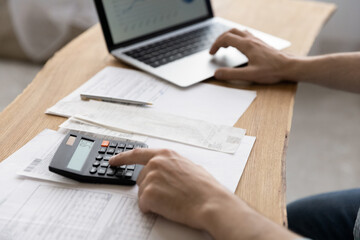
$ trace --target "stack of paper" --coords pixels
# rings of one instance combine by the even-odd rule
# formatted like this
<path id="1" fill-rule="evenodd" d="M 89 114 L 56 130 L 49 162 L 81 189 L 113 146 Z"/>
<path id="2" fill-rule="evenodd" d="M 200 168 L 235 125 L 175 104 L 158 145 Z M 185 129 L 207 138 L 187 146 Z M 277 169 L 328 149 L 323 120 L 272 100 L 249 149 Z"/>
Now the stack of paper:
<path id="1" fill-rule="evenodd" d="M 161 239 L 210 239 L 207 234 L 150 214 L 141 213 L 137 204 L 138 187 L 89 184 L 79 183 L 48 171 L 48 166 L 58 147 L 68 130 L 86 131 L 94 136 L 105 135 L 110 139 L 123 138 L 145 142 L 152 148 L 168 148 L 176 151 L 207 170 L 225 187 L 231 191 L 235 191 L 256 138 L 244 136 L 245 130 L 231 127 L 251 103 L 256 96 L 255 92 L 237 90 L 204 84 L 200 84 L 186 90 L 175 87 L 143 73 L 110 67 L 103 70 L 88 82 L 48 110 L 48 113 L 66 116 L 75 116 L 61 125 L 61 131 L 45 130 L 22 148 L 0 164 L 0 239 L 9 239 L 14 240 L 26 238 L 31 240 L 46 239 Z M 151 109 L 97 102 L 82 102 L 79 93 L 86 93 L 151 102 L 155 103 Z"/>
<path id="2" fill-rule="evenodd" d="M 256 97 L 256 92 L 223 87 L 207 84 L 200 84 L 187 88 L 180 88 L 163 81 L 150 75 L 137 71 L 113 67 L 106 67 L 92 78 L 69 95 L 47 110 L 45 113 L 69 117 L 79 114 L 84 110 L 78 108 L 76 104 L 64 104 L 69 103 L 81 102 L 80 93 L 86 93 L 96 95 L 100 95 L 117 98 L 133 100 L 153 103 L 152 109 L 160 112 L 207 121 L 212 123 L 233 126 L 246 110 Z"/>
<path id="3" fill-rule="evenodd" d="M 237 150 L 242 139 L 245 134 L 245 130 L 232 127 L 256 96 L 256 92 L 238 90 L 205 84 L 201 84 L 185 90 L 171 85 L 146 74 L 131 70 L 107 67 L 82 86 L 47 111 L 47 113 L 75 117 L 93 124 L 126 133 L 148 136 L 179 142 L 222 152 L 233 153 Z M 79 98 L 82 93 L 140 101 L 153 102 L 155 107 L 140 107 L 92 101 L 83 101 Z"/>
<path id="4" fill-rule="evenodd" d="M 203 233 L 152 215 L 146 215 L 140 212 L 137 203 L 137 186 L 131 187 L 106 185 L 84 184 L 67 179 L 47 171 L 48 164 L 58 145 L 66 134 L 49 130 L 45 130 L 22 148 L 0 164 L 0 216 L 0 239 L 23 239 L 23 235 L 30 239 L 52 239 L 56 236 L 60 239 L 173 239 L 207 239 L 207 235 Z M 254 143 L 255 138 L 246 136 L 242 142 L 237 152 L 233 155 L 194 147 L 182 144 L 150 138 L 147 143 L 155 148 L 171 148 L 192 160 L 207 170 L 222 184 L 231 191 L 234 192 Z M 56 183 L 50 183 L 21 178 L 15 173 Z"/>

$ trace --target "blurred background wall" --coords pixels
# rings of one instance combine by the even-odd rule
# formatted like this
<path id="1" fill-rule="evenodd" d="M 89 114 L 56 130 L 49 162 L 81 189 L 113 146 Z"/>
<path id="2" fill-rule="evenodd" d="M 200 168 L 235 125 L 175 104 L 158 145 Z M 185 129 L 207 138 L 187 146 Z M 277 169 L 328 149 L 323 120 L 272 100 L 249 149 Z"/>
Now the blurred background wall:
<path id="1" fill-rule="evenodd" d="M 287 197 L 288 201 L 312 194 L 339 189 L 357 187 L 360 180 L 360 143 L 359 139 L 360 133 L 360 95 L 342 92 L 307 84 L 300 84 L 295 102 L 294 116 L 287 157 Z M 324 1 L 336 3 L 339 8 L 321 32 L 312 49 L 310 55 L 314 55 L 344 51 L 360 51 L 360 0 L 324 0 Z M 31 81 L 42 67 L 42 63 L 31 63 L 26 55 L 22 54 L 15 55 L 12 59 L 4 55 L 0 59 L 0 112 L 4 109 Z M 9 22 L 9 16 L 4 13 L 8 0 L 0 0 L 0 22 L 11 28 L 13 23 Z M 61 46 L 85 29 L 87 24 L 92 25 L 91 20 L 83 22 L 76 19 L 75 23 L 83 23 L 82 28 L 72 32 L 68 32 L 68 36 L 64 37 Z M 93 2 L 86 0 L 34 0 L 40 2 L 46 2 L 51 9 L 51 2 L 56 1 L 61 4 L 75 4 L 75 8 L 86 1 Z M 0 30 L 0 49 L 9 38 L 14 36 L 14 32 L 4 36 Z M 80 7 L 85 15 L 94 14 L 94 10 L 88 4 L 87 8 Z M 62 8 L 63 14 L 69 17 L 69 12 Z M 14 0 L 21 4 L 23 0 Z M 62 13 L 58 16 L 61 20 Z M 23 59 L 21 62 L 15 59 Z M 75 19 L 69 18 L 70 22 Z"/>

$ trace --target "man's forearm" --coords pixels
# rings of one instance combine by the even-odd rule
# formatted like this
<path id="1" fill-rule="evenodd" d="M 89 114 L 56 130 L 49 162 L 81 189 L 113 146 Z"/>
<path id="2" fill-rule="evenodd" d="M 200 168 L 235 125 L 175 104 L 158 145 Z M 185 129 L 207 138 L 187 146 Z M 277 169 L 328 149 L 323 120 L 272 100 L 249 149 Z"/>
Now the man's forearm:
<path id="1" fill-rule="evenodd" d="M 313 83 L 337 89 L 360 93 L 360 52 L 352 53 L 332 54 L 314 57 L 294 58 L 289 58 L 287 66 L 284 70 L 283 75 L 284 80 L 289 80 L 299 82 L 306 82 Z"/>
<path id="2" fill-rule="evenodd" d="M 243 239 L 250 240 L 289 239 L 298 239 L 299 237 L 285 228 L 272 222 L 249 207 L 245 202 L 235 196 L 223 195 L 218 203 L 214 202 L 208 205 L 203 221 L 204 221 L 207 231 L 216 239 L 223 239 L 232 240 Z"/>

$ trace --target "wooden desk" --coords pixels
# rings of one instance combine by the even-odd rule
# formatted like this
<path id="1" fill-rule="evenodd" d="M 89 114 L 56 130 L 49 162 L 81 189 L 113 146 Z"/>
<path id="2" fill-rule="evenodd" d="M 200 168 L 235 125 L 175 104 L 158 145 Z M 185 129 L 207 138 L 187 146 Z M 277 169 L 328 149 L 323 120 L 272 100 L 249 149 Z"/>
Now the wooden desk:
<path id="1" fill-rule="evenodd" d="M 70 43 L 49 60 L 33 81 L 0 115 L 0 160 L 4 159 L 13 153 L 45 128 L 55 129 L 66 119 L 59 117 L 44 115 L 45 110 L 70 93 L 107 65 L 129 67 L 117 61 L 107 52 L 99 25 L 96 25 Z M 291 124 L 296 84 L 279 84 L 274 86 L 268 86 L 252 85 L 246 89 L 256 90 L 258 94 L 257 98 L 240 120 L 234 126 L 247 129 L 247 134 L 258 137 L 236 192 L 241 197 L 257 210 L 277 223 L 286 225 L 285 176 L 285 156 Z M 213 0 L 216 15 L 250 26 L 286 39 L 291 41 L 292 45 L 287 52 L 299 55 L 306 55 L 323 24 L 335 9 L 334 5 L 304 1 L 280 0 Z"/>

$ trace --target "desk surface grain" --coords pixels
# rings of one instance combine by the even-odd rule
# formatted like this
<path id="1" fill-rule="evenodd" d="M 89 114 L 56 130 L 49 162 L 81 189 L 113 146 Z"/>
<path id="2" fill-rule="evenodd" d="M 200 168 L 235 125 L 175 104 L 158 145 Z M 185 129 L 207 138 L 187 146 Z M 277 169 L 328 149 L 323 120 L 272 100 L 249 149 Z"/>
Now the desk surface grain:
<path id="1" fill-rule="evenodd" d="M 107 51 L 99 25 L 96 25 L 71 42 L 57 53 L 50 59 L 28 87 L 0 114 L 0 162 L 8 157 L 45 128 L 56 130 L 65 119 L 60 117 L 44 115 L 45 110 L 70 93 L 106 66 L 130 67 L 115 60 Z M 296 84 L 279 84 L 272 86 L 253 85 L 247 86 L 230 86 L 245 89 L 256 90 L 258 95 L 255 101 L 234 126 L 247 129 L 247 134 L 258 137 L 237 189 L 236 194 L 242 198 L 257 210 L 277 223 L 286 225 L 285 174 L 285 157 L 291 123 Z M 321 27 L 335 9 L 335 5 L 305 1 L 281 0 L 213 0 L 215 15 L 223 17 L 245 25 L 250 26 L 292 41 L 292 46 L 285 51 L 292 54 L 306 55 Z M 212 80 L 211 83 L 226 85 Z"/>

